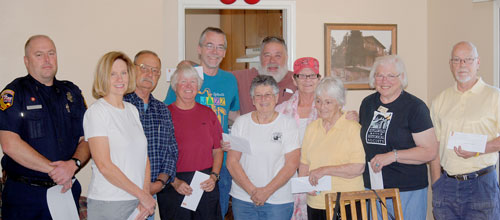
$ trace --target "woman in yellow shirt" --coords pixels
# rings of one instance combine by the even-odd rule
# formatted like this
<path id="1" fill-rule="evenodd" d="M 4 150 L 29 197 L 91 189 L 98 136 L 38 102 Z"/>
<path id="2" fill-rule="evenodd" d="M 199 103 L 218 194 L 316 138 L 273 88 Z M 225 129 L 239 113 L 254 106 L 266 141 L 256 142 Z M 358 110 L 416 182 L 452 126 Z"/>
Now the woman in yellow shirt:
<path id="1" fill-rule="evenodd" d="M 365 155 L 360 136 L 360 125 L 355 121 L 347 120 L 342 109 L 345 103 L 345 90 L 342 81 L 335 77 L 330 76 L 323 79 L 319 84 L 315 92 L 315 107 L 318 112 L 318 119 L 307 126 L 302 145 L 301 157 L 299 169 L 299 176 L 309 176 L 309 180 L 312 185 L 317 185 L 319 179 L 324 176 L 331 176 L 332 190 L 318 193 L 312 192 L 308 194 L 307 203 L 308 220 L 326 219 L 325 202 L 325 194 L 333 192 L 342 192 L 364 190 L 364 185 L 362 175 L 365 165 Z"/>

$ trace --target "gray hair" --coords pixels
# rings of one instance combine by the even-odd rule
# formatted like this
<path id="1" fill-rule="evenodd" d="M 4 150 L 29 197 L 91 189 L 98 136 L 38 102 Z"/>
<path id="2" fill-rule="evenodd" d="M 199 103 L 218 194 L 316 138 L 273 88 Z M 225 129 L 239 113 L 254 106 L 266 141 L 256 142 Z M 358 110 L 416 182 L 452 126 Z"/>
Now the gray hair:
<path id="1" fill-rule="evenodd" d="M 397 55 L 386 55 L 388 56 L 383 56 L 377 57 L 371 69 L 369 77 L 369 83 L 370 87 L 374 88 L 375 77 L 376 71 L 379 66 L 383 64 L 387 65 L 388 64 L 393 64 L 397 72 L 396 74 L 400 74 L 398 78 L 399 78 L 402 88 L 403 89 L 407 88 L 408 83 L 407 74 L 406 70 L 405 65 L 401 57 Z"/>
<path id="2" fill-rule="evenodd" d="M 200 47 L 203 46 L 203 42 L 206 40 L 206 36 L 208 32 L 214 32 L 212 33 L 222 34 L 224 37 L 224 48 L 227 48 L 227 42 L 226 35 L 223 30 L 219 29 L 221 28 L 212 27 L 208 27 L 201 33 L 199 41 L 199 45 Z M 216 44 L 215 46 L 217 46 Z"/>
<path id="3" fill-rule="evenodd" d="M 269 36 L 264 38 L 261 44 L 260 50 L 261 56 L 264 50 L 264 47 L 269 43 L 276 43 L 281 44 L 284 48 L 286 53 L 287 53 L 287 46 L 285 40 L 283 38 L 275 36 Z M 284 54 L 286 55 L 288 54 Z"/>
<path id="4" fill-rule="evenodd" d="M 472 42 L 468 41 L 463 41 L 459 42 L 453 46 L 453 48 L 451 52 L 451 57 L 453 57 L 453 53 L 455 49 L 455 47 L 456 47 L 461 44 L 466 44 L 471 47 L 473 53 L 475 57 L 476 57 L 480 56 L 478 54 L 477 48 Z"/>
<path id="5" fill-rule="evenodd" d="M 335 76 L 327 76 L 320 81 L 315 91 L 315 96 L 317 97 L 318 96 L 325 95 L 335 99 L 338 104 L 342 107 L 345 105 L 345 101 L 346 91 L 344 87 L 343 83 L 341 79 Z"/>
<path id="6" fill-rule="evenodd" d="M 149 54 L 155 56 L 158 60 L 161 66 L 161 61 L 159 57 L 155 52 L 148 50 L 142 50 L 140 51 L 135 55 L 134 60 L 134 64 L 137 64 L 137 60 L 141 55 L 145 54 Z"/>
<path id="7" fill-rule="evenodd" d="M 173 90 L 176 91 L 176 87 L 178 82 L 179 75 L 182 74 L 184 77 L 189 78 L 195 77 L 197 79 L 198 89 L 201 89 L 202 83 L 203 85 L 203 80 L 198 74 L 198 73 L 194 67 L 188 64 L 183 64 L 179 65 L 171 77 L 171 85 L 170 85 Z"/>
<path id="8" fill-rule="evenodd" d="M 258 75 L 252 80 L 250 90 L 251 97 L 254 97 L 254 91 L 257 86 L 271 86 L 273 91 L 274 95 L 277 95 L 279 92 L 279 88 L 275 79 L 274 78 L 274 77 L 266 75 Z"/>

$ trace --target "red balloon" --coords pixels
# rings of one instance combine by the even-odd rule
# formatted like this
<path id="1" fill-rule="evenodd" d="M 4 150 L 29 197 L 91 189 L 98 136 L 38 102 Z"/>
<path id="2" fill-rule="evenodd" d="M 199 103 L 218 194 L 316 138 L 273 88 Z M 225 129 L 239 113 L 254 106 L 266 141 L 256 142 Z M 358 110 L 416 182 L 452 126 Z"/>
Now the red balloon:
<path id="1" fill-rule="evenodd" d="M 246 3 L 251 4 L 255 4 L 259 2 L 261 0 L 244 0 Z"/>
<path id="2" fill-rule="evenodd" d="M 237 0 L 220 0 L 222 3 L 227 4 L 231 4 L 235 2 Z"/>

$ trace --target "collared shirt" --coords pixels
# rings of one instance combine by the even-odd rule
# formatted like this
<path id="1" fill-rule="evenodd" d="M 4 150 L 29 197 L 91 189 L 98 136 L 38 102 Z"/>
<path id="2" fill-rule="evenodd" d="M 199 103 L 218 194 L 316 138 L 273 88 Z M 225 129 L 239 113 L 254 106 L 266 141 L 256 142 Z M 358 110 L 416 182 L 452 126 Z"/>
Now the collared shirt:
<path id="1" fill-rule="evenodd" d="M 356 122 L 351 120 L 347 120 L 344 113 L 328 132 L 323 126 L 323 119 L 318 119 L 312 122 L 307 128 L 302 146 L 300 162 L 308 166 L 310 171 L 321 167 L 332 166 L 340 166 L 346 164 L 350 164 L 354 163 L 365 164 L 365 153 L 360 136 L 360 130 L 361 126 Z M 355 191 L 364 189 L 363 175 L 361 175 L 351 178 L 345 178 L 337 176 L 332 176 L 331 183 L 332 190 L 328 191 L 324 191 L 319 195 L 312 196 L 310 195 L 307 196 L 307 202 L 310 207 L 317 209 L 325 209 L 325 197 L 326 193 Z"/>
<path id="2" fill-rule="evenodd" d="M 442 92 L 438 97 L 433 100 L 431 110 L 431 115 L 434 125 L 437 139 L 440 143 L 439 155 L 441 160 L 441 165 L 448 174 L 453 175 L 468 173 L 496 164 L 498 157 L 498 153 L 490 153 L 481 155 L 477 157 L 472 157 L 467 159 L 457 156 L 453 149 L 447 148 L 448 138 L 451 132 L 460 132 L 487 135 L 489 141 L 497 137 L 500 130 L 500 93 L 499 89 L 486 84 L 480 78 L 477 83 L 470 89 L 464 92 L 459 91 L 456 84 Z"/>
<path id="3" fill-rule="evenodd" d="M 19 135 L 21 139 L 31 146 L 33 149 L 51 161 L 68 160 L 73 157 L 78 145 L 80 137 L 84 136 L 82 123 L 86 107 L 81 91 L 77 86 L 68 81 L 61 81 L 54 78 L 53 86 L 47 86 L 39 82 L 30 75 L 19 78 L 8 84 L 2 92 L 0 96 L 0 130 L 10 131 Z M 25 167 L 17 162 L 12 158 L 5 154 L 2 160 L 2 167 L 9 174 L 19 175 L 38 178 L 46 180 L 50 180 L 48 174 L 33 170 Z"/>
<path id="4" fill-rule="evenodd" d="M 155 181 L 157 177 L 160 173 L 164 173 L 170 175 L 169 183 L 174 179 L 176 172 L 176 166 L 178 155 L 177 143 L 175 137 L 171 114 L 166 105 L 156 99 L 150 94 L 148 107 L 145 111 L 143 100 L 134 93 L 132 93 L 125 96 L 124 100 L 131 103 L 136 106 L 139 112 L 140 118 L 148 143 L 148 154 L 150 162 L 151 172 L 151 182 Z"/>
<path id="5" fill-rule="evenodd" d="M 298 112 L 299 96 L 299 92 L 298 90 L 287 100 L 280 104 L 275 107 L 275 110 L 279 112 L 294 118 L 297 123 L 297 125 L 299 125 L 300 117 Z M 313 101 L 310 114 L 307 118 L 307 124 L 309 124 L 313 121 L 317 119 L 318 116 L 317 111 L 315 107 L 315 102 Z"/>

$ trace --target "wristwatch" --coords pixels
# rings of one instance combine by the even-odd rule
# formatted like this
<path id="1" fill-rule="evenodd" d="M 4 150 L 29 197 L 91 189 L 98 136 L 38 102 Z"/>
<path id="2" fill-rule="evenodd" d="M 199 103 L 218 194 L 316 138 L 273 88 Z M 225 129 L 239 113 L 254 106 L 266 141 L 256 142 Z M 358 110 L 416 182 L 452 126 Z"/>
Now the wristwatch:
<path id="1" fill-rule="evenodd" d="M 210 176 L 211 175 L 213 174 L 216 178 L 216 181 L 219 181 L 220 177 L 218 173 L 212 172 L 210 172 Z"/>
<path id="2" fill-rule="evenodd" d="M 162 188 L 161 189 L 165 188 L 166 184 L 167 184 L 166 181 L 163 180 L 159 178 L 158 178 L 154 181 L 157 182 L 158 181 L 162 183 Z"/>
<path id="3" fill-rule="evenodd" d="M 75 158 L 71 158 L 71 160 L 75 161 L 75 165 L 77 166 L 77 171 L 81 169 L 81 161 L 79 159 Z"/>

